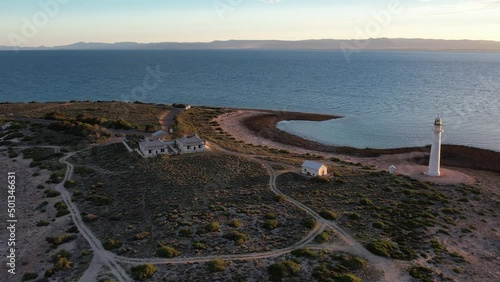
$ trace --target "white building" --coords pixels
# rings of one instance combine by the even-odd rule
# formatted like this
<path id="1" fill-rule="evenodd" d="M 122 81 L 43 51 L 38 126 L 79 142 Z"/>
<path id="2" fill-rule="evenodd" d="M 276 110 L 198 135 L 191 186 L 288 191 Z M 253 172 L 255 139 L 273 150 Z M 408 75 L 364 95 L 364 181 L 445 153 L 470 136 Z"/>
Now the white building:
<path id="1" fill-rule="evenodd" d="M 440 166 L 441 144 L 441 136 L 443 131 L 443 123 L 442 119 L 438 116 L 435 120 L 434 124 L 433 133 L 433 141 L 431 147 L 431 151 L 430 155 L 428 171 L 427 170 L 426 175 L 431 176 L 440 176 Z"/>
<path id="2" fill-rule="evenodd" d="M 181 152 L 179 153 L 188 153 L 201 152 L 205 151 L 205 141 L 200 138 L 196 135 L 191 135 L 193 136 L 185 136 L 181 138 L 175 140 L 175 143 L 177 147 Z"/>
<path id="3" fill-rule="evenodd" d="M 305 161 L 302 165 L 302 174 L 313 176 L 322 176 L 327 175 L 328 172 L 327 167 L 325 164 L 311 161 Z"/>
<path id="4" fill-rule="evenodd" d="M 139 143 L 139 149 L 142 154 L 146 157 L 151 157 L 164 154 L 175 154 L 178 152 L 171 146 L 175 144 L 173 143 L 175 142 L 167 142 L 160 140 L 155 140 L 153 141 L 147 140 L 144 141 Z"/>

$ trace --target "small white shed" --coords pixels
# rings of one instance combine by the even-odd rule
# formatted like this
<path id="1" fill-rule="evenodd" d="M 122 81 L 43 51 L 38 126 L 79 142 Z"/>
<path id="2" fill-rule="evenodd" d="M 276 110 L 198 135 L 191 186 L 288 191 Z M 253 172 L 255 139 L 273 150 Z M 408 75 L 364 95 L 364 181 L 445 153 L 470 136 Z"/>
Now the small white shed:
<path id="1" fill-rule="evenodd" d="M 328 174 L 328 170 L 326 165 L 325 164 L 311 161 L 305 161 L 302 165 L 302 174 L 308 175 L 311 176 L 323 176 Z"/>

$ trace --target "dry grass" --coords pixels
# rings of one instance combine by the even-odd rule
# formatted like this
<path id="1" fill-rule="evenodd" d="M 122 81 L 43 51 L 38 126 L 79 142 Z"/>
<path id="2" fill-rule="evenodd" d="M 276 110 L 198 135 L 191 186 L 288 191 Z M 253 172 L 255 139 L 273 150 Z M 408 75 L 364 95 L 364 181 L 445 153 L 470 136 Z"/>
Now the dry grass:
<path id="1" fill-rule="evenodd" d="M 242 253 L 260 251 L 289 246 L 302 238 L 308 230 L 301 224 L 306 215 L 289 204 L 276 202 L 268 186 L 269 177 L 261 165 L 243 158 L 217 153 L 207 153 L 148 159 L 139 159 L 129 155 L 121 145 L 112 145 L 104 147 L 96 147 L 90 152 L 80 154 L 70 160 L 78 165 L 94 166 L 97 176 L 75 175 L 78 185 L 69 191 L 80 193 L 73 198 L 83 211 L 97 215 L 98 219 L 91 224 L 93 230 L 101 238 L 112 238 L 123 242 L 123 247 L 116 251 L 132 256 L 150 257 L 155 255 L 158 244 L 168 245 L 180 251 L 182 257 L 197 254 Z M 265 221 L 264 214 L 273 212 L 280 223 L 279 227 L 273 230 L 266 230 L 262 226 Z M 237 244 L 223 235 L 237 231 L 247 236 L 248 240 Z M 110 200 L 105 204 L 96 206 L 95 197 L 103 197 Z M 150 235 L 141 240 L 136 240 L 135 235 L 147 231 Z M 194 244 L 199 242 L 205 245 L 206 250 L 195 248 Z M 221 229 L 205 228 L 216 223 Z M 239 220 L 240 226 L 234 228 L 233 220 Z"/>
<path id="2" fill-rule="evenodd" d="M 16 116 L 22 116 L 34 118 L 43 118 L 48 113 L 55 112 L 59 112 L 69 119 L 75 119 L 80 114 L 85 112 L 91 116 L 97 117 L 101 117 L 106 119 L 115 121 L 120 119 L 125 120 L 143 129 L 147 125 L 159 125 L 158 117 L 169 108 L 164 105 L 115 102 L 80 102 L 70 103 L 62 102 L 60 103 L 24 103 L 0 104 L 0 114 L 12 114 Z"/>

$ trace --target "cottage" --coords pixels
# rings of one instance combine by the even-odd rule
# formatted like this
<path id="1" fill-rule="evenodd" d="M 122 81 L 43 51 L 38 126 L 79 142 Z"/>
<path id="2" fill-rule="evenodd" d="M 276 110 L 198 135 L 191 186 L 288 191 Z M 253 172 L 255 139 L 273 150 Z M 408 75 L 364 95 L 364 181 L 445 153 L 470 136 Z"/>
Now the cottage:
<path id="1" fill-rule="evenodd" d="M 146 140 L 144 141 L 139 143 L 139 149 L 142 154 L 146 157 L 150 157 L 165 154 L 170 154 L 175 153 L 175 149 L 172 148 L 173 142 L 165 142 L 161 140 L 149 141 L 151 140 Z"/>
<path id="2" fill-rule="evenodd" d="M 308 175 L 311 176 L 322 176 L 327 175 L 328 171 L 327 170 L 327 166 L 324 164 L 311 161 L 305 161 L 302 165 L 302 174 Z"/>
<path id="3" fill-rule="evenodd" d="M 154 132 L 151 136 L 151 141 L 158 140 L 166 140 L 168 137 L 168 133 L 167 133 L 162 130 L 161 130 Z"/>
<path id="4" fill-rule="evenodd" d="M 182 153 L 188 153 L 201 152 L 205 151 L 205 141 L 200 138 L 196 135 L 191 135 L 193 136 L 185 136 L 181 138 L 175 140 L 175 143 L 177 147 L 181 152 Z"/>

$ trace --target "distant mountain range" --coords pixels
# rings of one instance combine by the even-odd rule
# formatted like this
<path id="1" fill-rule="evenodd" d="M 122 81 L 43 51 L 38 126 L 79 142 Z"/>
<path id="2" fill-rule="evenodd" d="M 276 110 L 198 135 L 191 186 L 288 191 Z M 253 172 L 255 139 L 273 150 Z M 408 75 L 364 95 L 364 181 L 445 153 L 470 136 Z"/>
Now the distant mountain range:
<path id="1" fill-rule="evenodd" d="M 355 40 L 341 40 L 331 39 L 309 40 L 294 41 L 274 40 L 238 40 L 186 43 L 167 42 L 153 43 L 140 43 L 130 42 L 108 43 L 81 42 L 63 46 L 46 47 L 42 46 L 38 47 L 22 47 L 0 46 L 0 50 L 11 50 L 15 49 L 20 50 L 185 50 L 194 49 L 217 50 L 244 49 L 255 50 L 259 49 L 266 50 L 343 50 L 421 50 L 444 51 L 479 51 L 500 52 L 500 41 L 472 40 L 411 39 L 405 39 L 375 38 L 377 39 Z"/>

